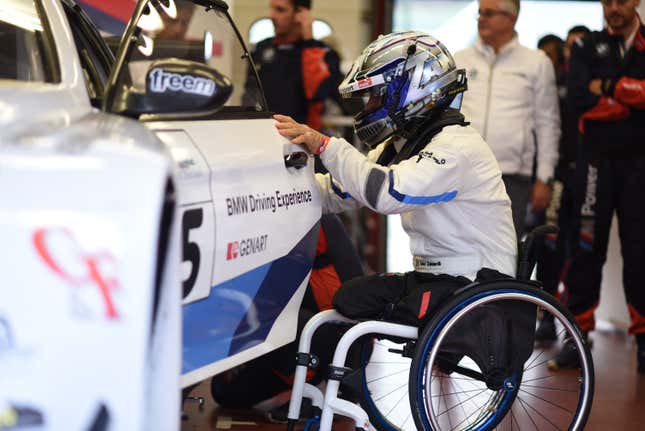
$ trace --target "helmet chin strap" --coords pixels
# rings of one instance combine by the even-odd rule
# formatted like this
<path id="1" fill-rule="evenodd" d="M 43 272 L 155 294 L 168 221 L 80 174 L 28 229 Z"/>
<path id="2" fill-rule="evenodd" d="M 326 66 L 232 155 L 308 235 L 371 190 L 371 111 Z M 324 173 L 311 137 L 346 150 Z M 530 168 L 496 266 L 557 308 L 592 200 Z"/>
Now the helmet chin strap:
<path id="1" fill-rule="evenodd" d="M 408 139 L 412 136 L 416 135 L 421 126 L 430 119 L 426 117 L 415 117 L 410 119 L 401 126 L 394 134 L 403 138 Z"/>
<path id="2" fill-rule="evenodd" d="M 426 127 L 441 117 L 446 109 L 449 108 L 454 97 L 450 97 L 438 102 L 435 108 L 423 115 L 416 116 L 411 118 L 395 131 L 394 135 L 407 139 L 414 136 L 418 135 L 422 128 Z M 459 108 L 454 110 L 458 112 Z"/>

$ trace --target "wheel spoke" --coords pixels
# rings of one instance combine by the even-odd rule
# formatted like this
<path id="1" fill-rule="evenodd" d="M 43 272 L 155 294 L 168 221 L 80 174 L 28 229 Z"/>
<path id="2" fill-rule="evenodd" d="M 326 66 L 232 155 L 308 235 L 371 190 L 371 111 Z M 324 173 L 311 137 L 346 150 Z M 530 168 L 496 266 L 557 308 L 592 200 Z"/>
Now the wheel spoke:
<path id="1" fill-rule="evenodd" d="M 405 368 L 405 369 L 388 374 L 367 381 L 367 384 L 369 384 L 388 378 L 404 373 L 409 372 L 409 368 Z"/>
<path id="2" fill-rule="evenodd" d="M 401 404 L 402 401 L 408 397 L 408 392 L 406 391 L 392 407 L 386 416 L 389 416 L 394 410 L 397 406 Z"/>
<path id="3" fill-rule="evenodd" d="M 552 402 L 542 397 L 536 395 L 530 392 L 524 390 L 520 388 L 520 392 L 525 393 L 529 395 L 555 407 L 568 413 L 573 413 L 573 411 L 565 408 L 558 404 Z"/>
<path id="4" fill-rule="evenodd" d="M 543 419 L 554 427 L 555 429 L 562 430 L 562 429 L 553 423 L 547 416 L 542 414 L 534 407 L 527 401 L 525 399 L 526 404 L 530 409 L 534 411 Z"/>
<path id="5" fill-rule="evenodd" d="M 572 389 L 554 388 L 543 386 L 530 385 L 522 384 L 522 388 L 531 388 L 547 390 L 552 391 L 569 392 L 573 393 L 575 392 L 579 392 L 579 389 Z"/>
<path id="6" fill-rule="evenodd" d="M 525 401 L 520 398 L 517 398 L 519 402 L 520 405 L 526 413 L 527 417 L 530 419 L 534 426 L 536 430 L 536 431 L 540 431 L 537 425 L 528 411 L 525 406 Z"/>
<path id="7" fill-rule="evenodd" d="M 398 391 L 399 391 L 407 386 L 407 382 L 399 386 L 379 397 L 374 399 L 374 401 L 380 401 L 392 394 Z M 406 393 L 407 395 L 407 390 Z"/>

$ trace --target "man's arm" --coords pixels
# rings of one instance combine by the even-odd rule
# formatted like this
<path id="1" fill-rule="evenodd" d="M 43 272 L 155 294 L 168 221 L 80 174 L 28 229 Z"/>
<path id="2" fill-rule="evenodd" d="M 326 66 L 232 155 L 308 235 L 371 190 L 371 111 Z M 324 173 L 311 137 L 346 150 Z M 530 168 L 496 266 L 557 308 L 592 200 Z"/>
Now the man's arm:
<path id="1" fill-rule="evenodd" d="M 593 34 L 578 41 L 572 48 L 567 84 L 568 96 L 567 102 L 579 125 L 579 132 L 584 133 L 584 124 L 587 120 L 604 122 L 620 120 L 629 117 L 629 107 L 612 96 L 617 90 L 619 94 L 624 91 L 626 82 L 622 83 L 620 89 L 615 84 L 613 78 L 592 76 L 591 65 L 594 59 L 592 54 L 593 44 Z M 633 94 L 623 95 L 628 99 L 638 103 L 638 91 Z"/>
<path id="2" fill-rule="evenodd" d="M 342 139 L 332 138 L 325 150 L 321 155 L 321 160 L 331 174 L 355 200 L 381 214 L 397 214 L 414 210 L 430 204 L 438 204 L 455 200 L 461 192 L 460 156 L 451 137 L 441 137 L 432 141 L 432 146 L 425 150 L 422 155 L 405 160 L 394 166 L 384 167 L 376 164 L 364 156 L 354 147 Z"/>
<path id="3" fill-rule="evenodd" d="M 571 113 L 577 118 L 598 103 L 599 97 L 591 92 L 589 88 L 592 77 L 590 65 L 591 61 L 591 51 L 592 39 L 590 35 L 575 42 L 572 47 L 567 78 L 567 106 Z"/>
<path id="4" fill-rule="evenodd" d="M 560 123 L 559 107 L 555 75 L 553 67 L 546 55 L 541 55 L 534 86 L 534 104 L 535 126 L 537 141 L 537 178 L 533 190 L 531 200 L 532 206 L 535 211 L 541 211 L 549 205 L 551 191 L 548 182 L 552 179 L 558 156 L 558 145 L 561 132 Z"/>
<path id="5" fill-rule="evenodd" d="M 462 172 L 460 158 L 462 157 L 454 142 L 454 136 L 438 134 L 426 148 L 417 156 L 390 167 L 379 166 L 375 162 L 386 144 L 380 145 L 365 156 L 342 138 L 328 138 L 305 125 L 299 124 L 287 116 L 275 115 L 277 129 L 280 134 L 290 139 L 292 143 L 305 146 L 311 153 L 320 154 L 321 160 L 330 173 L 324 177 L 316 175 L 323 194 L 323 208 L 333 212 L 338 209 L 327 198 L 334 197 L 337 203 L 351 199 L 382 214 L 396 214 L 414 210 L 425 205 L 453 201 L 461 192 L 461 184 Z"/>

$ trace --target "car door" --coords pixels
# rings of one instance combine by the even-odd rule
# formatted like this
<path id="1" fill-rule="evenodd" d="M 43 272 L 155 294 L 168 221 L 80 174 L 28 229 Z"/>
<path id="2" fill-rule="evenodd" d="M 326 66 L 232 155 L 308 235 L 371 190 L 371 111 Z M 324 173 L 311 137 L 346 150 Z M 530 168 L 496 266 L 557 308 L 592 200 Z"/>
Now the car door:
<path id="1" fill-rule="evenodd" d="M 151 2 L 140 0 L 124 38 L 127 44 L 120 49 L 106 96 L 105 109 L 125 115 L 136 116 L 160 137 L 173 158 L 182 233 L 183 349 L 183 384 L 189 385 L 281 346 L 294 339 L 298 309 L 308 280 L 318 236 L 320 202 L 313 174 L 313 158 L 277 133 L 248 53 L 227 11 L 226 4 L 220 1 L 198 1 Z M 223 107 L 193 105 L 191 99 L 206 95 L 211 89 L 200 73 L 203 68 L 220 72 L 233 88 Z"/>

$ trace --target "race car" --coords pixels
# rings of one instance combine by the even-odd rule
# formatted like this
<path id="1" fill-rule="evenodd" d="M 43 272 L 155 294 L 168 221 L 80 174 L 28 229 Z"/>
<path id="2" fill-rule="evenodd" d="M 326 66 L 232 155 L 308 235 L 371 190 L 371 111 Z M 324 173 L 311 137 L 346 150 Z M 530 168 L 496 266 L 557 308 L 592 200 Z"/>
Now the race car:
<path id="1" fill-rule="evenodd" d="M 11 0 L 0 11 L 0 87 L 0 238 L 4 238 L 0 266 L 3 281 L 0 293 L 0 430 L 36 425 L 48 429 L 178 429 L 179 390 L 294 340 L 298 309 L 308 281 L 318 235 L 320 202 L 313 176 L 313 158 L 277 134 L 256 75 L 245 78 L 254 65 L 222 0 L 139 0 L 115 58 L 87 16 L 73 0 Z"/>

